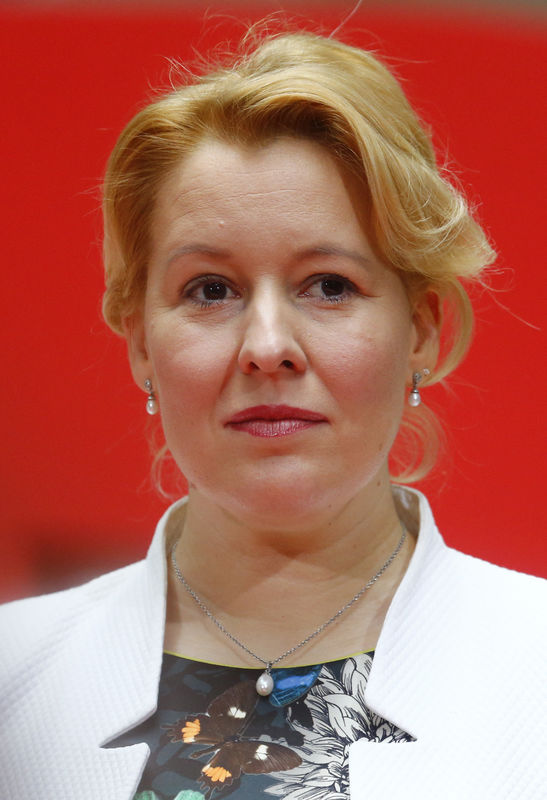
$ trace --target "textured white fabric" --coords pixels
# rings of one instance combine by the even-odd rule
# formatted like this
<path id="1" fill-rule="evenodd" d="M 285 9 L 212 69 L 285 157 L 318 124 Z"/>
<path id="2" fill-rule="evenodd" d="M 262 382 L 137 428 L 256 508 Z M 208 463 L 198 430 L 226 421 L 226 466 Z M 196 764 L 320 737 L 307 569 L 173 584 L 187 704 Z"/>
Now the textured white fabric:
<path id="1" fill-rule="evenodd" d="M 366 695 L 370 708 L 416 737 L 416 742 L 400 744 L 357 742 L 350 747 L 350 800 L 545 800 L 547 796 L 547 582 L 496 567 L 447 548 L 435 526 L 427 501 L 417 492 L 396 489 L 399 505 L 410 526 L 419 518 L 419 537 L 412 561 L 390 607 L 376 651 Z M 9 604 L 0 609 L 0 799 L 8 800 L 132 800 L 148 755 L 147 744 L 111 749 L 102 747 L 155 712 L 162 657 L 166 591 L 166 543 L 184 510 L 183 501 L 170 508 L 160 522 L 146 559 L 69 591 Z"/>

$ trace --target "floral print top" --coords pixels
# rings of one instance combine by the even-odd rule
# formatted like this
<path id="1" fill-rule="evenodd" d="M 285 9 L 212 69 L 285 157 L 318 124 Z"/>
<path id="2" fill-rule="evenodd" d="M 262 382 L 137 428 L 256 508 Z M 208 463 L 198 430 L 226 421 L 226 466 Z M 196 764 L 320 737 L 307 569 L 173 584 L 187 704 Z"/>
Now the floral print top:
<path id="1" fill-rule="evenodd" d="M 277 685 L 289 685 L 287 705 L 273 705 L 279 696 L 262 697 L 256 693 L 255 683 L 262 670 L 223 666 L 190 660 L 170 653 L 164 654 L 156 714 L 117 740 L 115 747 L 146 741 L 152 750 L 134 800 L 254 800 L 278 797 L 287 800 L 349 800 L 348 751 L 351 744 L 361 738 L 384 742 L 412 742 L 412 737 L 370 711 L 365 704 L 364 693 L 374 654 L 370 652 L 307 668 L 274 669 L 272 674 Z"/>

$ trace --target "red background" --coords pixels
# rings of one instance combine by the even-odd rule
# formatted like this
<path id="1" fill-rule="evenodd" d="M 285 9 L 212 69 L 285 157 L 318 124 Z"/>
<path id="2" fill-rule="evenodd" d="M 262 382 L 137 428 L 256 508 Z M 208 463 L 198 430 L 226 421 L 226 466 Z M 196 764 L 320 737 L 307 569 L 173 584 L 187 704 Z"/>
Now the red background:
<path id="1" fill-rule="evenodd" d="M 150 487 L 143 394 L 132 384 L 122 344 L 102 325 L 99 312 L 101 290 L 99 186 L 106 158 L 120 129 L 154 87 L 168 82 L 167 57 L 193 59 L 192 46 L 205 53 L 213 43 L 240 36 L 243 17 L 261 18 L 271 5 L 249 13 L 234 5 L 231 17 L 206 18 L 203 11 L 116 13 L 110 11 L 42 13 L 0 9 L 0 50 L 3 54 L 2 197 L 3 234 L 2 515 L 0 537 L 3 599 L 65 586 L 142 556 L 164 504 Z M 517 569 L 547 576 L 545 535 L 543 409 L 546 388 L 543 332 L 544 286 L 545 103 L 540 101 L 546 52 L 547 29 L 540 23 L 475 16 L 360 10 L 345 30 L 346 41 L 375 48 L 391 58 L 423 117 L 433 125 L 440 153 L 448 147 L 453 165 L 473 200 L 481 200 L 480 215 L 500 253 L 499 266 L 504 270 L 495 283 L 505 291 L 479 297 L 476 345 L 449 387 L 427 390 L 428 399 L 440 412 L 449 431 L 449 447 L 434 476 L 425 485 L 447 542 L 464 550 Z M 332 30 L 344 15 L 339 9 L 303 10 L 304 17 Z"/>

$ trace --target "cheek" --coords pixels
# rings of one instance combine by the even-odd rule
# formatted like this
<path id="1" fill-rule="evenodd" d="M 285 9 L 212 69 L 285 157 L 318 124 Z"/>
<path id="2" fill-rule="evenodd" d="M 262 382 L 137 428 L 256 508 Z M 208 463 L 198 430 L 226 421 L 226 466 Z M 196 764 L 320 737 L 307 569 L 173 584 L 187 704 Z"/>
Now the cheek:
<path id="1" fill-rule="evenodd" d="M 396 335 L 378 333 L 365 336 L 357 330 L 344 338 L 345 346 L 330 351 L 330 357 L 324 361 L 325 374 L 331 375 L 329 381 L 340 397 L 345 397 L 348 404 L 354 404 L 357 408 L 371 405 L 393 409 L 401 404 L 408 368 L 408 338 L 403 330 Z"/>
<path id="2" fill-rule="evenodd" d="M 158 388 L 164 426 L 185 427 L 196 419 L 198 410 L 202 412 L 211 406 L 209 402 L 216 398 L 222 390 L 223 384 L 231 362 L 230 348 L 227 347 L 226 336 L 221 337 L 212 332 L 195 331 L 188 327 L 182 326 L 166 335 L 158 327 L 150 337 L 151 358 Z"/>
<path id="3" fill-rule="evenodd" d="M 351 471 L 358 483 L 365 484 L 385 465 L 398 432 L 404 408 L 405 396 L 404 390 L 407 360 L 402 357 L 401 349 L 389 341 L 381 343 L 377 340 L 361 341 L 358 346 L 348 346 L 345 353 L 333 366 L 332 373 L 341 425 L 341 437 L 344 462 L 351 467 Z"/>

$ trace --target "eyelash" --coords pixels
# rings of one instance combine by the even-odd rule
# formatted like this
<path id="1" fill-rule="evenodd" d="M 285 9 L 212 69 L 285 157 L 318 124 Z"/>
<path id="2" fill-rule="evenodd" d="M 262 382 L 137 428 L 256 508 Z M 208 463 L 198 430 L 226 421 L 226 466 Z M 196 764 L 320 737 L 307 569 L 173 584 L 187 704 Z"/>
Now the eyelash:
<path id="1" fill-rule="evenodd" d="M 229 290 L 233 291 L 225 279 L 221 277 L 212 275 L 205 275 L 191 282 L 182 292 L 184 299 L 188 299 L 196 304 L 201 308 L 209 308 L 216 305 L 222 304 L 226 298 L 222 298 L 214 300 L 199 299 L 194 295 L 201 289 L 216 284 L 224 287 Z"/>
<path id="2" fill-rule="evenodd" d="M 321 299 L 326 302 L 334 304 L 343 303 L 348 301 L 348 294 L 354 295 L 360 293 L 353 282 L 341 275 L 334 273 L 328 273 L 313 276 L 308 282 L 308 288 L 303 294 L 309 296 L 309 288 L 325 281 L 331 281 L 342 284 L 343 288 L 343 296 L 339 295 L 323 296 Z"/>
<path id="3" fill-rule="evenodd" d="M 224 303 L 229 298 L 209 299 L 197 299 L 196 294 L 200 289 L 217 284 L 233 292 L 237 296 L 237 292 L 231 288 L 228 282 L 220 276 L 206 275 L 193 282 L 183 290 L 183 297 L 197 304 L 200 308 L 205 309 Z M 343 293 L 338 295 L 324 296 L 319 299 L 331 304 L 336 304 L 343 303 L 348 301 L 347 294 L 359 294 L 358 290 L 354 283 L 348 279 L 336 273 L 325 273 L 310 277 L 307 282 L 307 288 L 302 292 L 303 296 L 311 296 L 310 288 L 325 281 L 330 281 L 341 283 L 343 287 Z"/>

